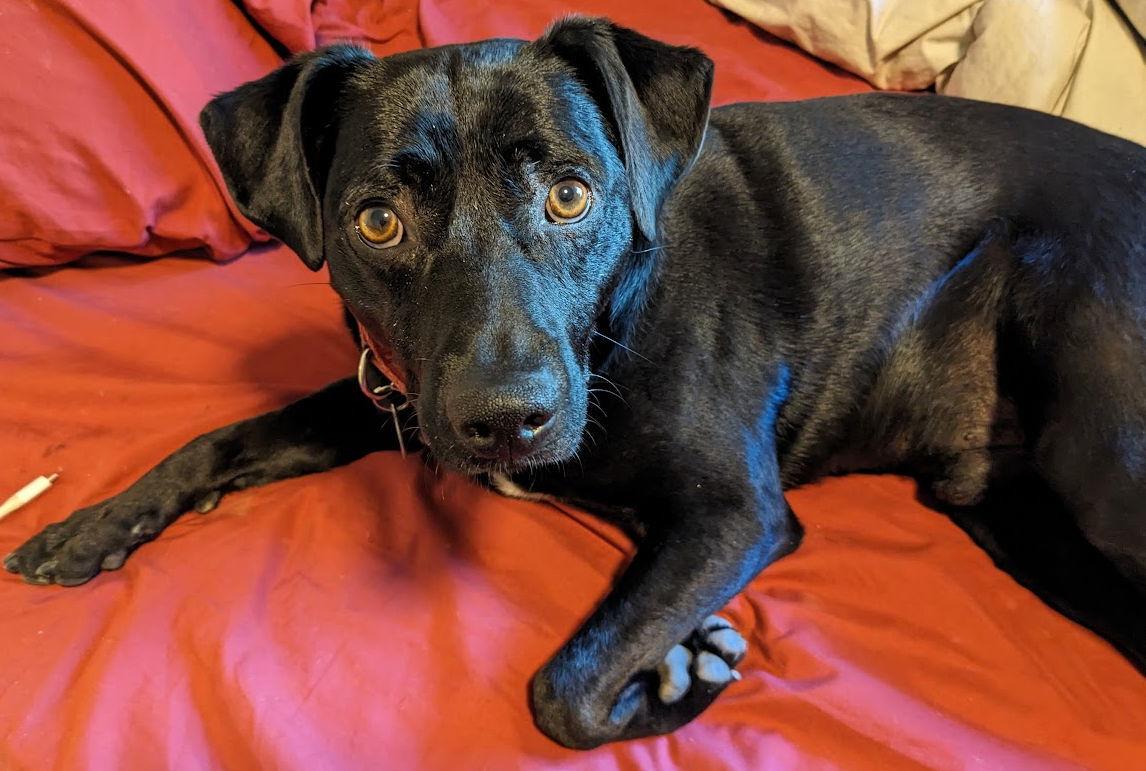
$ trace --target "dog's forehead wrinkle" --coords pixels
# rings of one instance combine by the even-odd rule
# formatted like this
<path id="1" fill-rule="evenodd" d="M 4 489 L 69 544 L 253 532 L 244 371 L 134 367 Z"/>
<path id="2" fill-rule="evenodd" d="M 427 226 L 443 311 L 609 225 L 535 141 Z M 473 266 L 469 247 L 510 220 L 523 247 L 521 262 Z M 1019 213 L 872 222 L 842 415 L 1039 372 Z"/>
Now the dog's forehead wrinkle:
<path id="1" fill-rule="evenodd" d="M 579 151 L 577 161 L 591 163 L 595 160 L 605 135 L 599 112 L 583 87 L 550 67 L 539 67 L 536 57 L 506 56 L 487 58 L 473 54 L 467 57 L 459 51 L 452 59 L 447 76 L 450 102 L 458 119 L 461 146 L 472 151 L 476 162 L 487 164 L 497 160 L 484 154 L 506 155 L 522 147 L 534 151 L 534 155 L 544 155 L 553 143 L 570 144 Z M 559 94 L 559 99 L 541 98 L 542 94 Z M 433 98 L 441 100 L 445 98 L 438 88 Z"/>
<path id="2" fill-rule="evenodd" d="M 454 97 L 461 120 L 459 124 L 463 146 L 469 151 L 469 160 L 473 165 L 494 168 L 520 164 L 525 160 L 539 160 L 548 154 L 555 130 L 543 120 L 544 113 L 529 86 L 511 69 L 502 67 L 501 71 L 472 73 L 470 77 L 454 85 Z"/>
<path id="3" fill-rule="evenodd" d="M 400 119 L 383 107 L 376 123 L 379 135 L 374 144 L 391 151 L 391 157 L 383 159 L 380 165 L 422 163 L 428 170 L 442 174 L 451 172 L 461 165 L 488 170 L 497 161 L 505 148 L 526 144 L 536 148 L 544 148 L 546 143 L 529 116 L 538 114 L 525 91 L 513 85 L 483 76 L 482 72 L 451 75 L 438 70 L 427 82 L 422 83 L 416 96 L 406 100 L 407 106 Z M 474 104 L 487 105 L 484 109 L 473 109 Z"/>
<path id="4" fill-rule="evenodd" d="M 606 136 L 607 129 L 585 89 L 543 57 L 521 55 L 521 41 L 493 41 L 489 43 L 450 47 L 433 56 L 407 57 L 403 55 L 382 61 L 367 87 L 374 110 L 365 128 L 369 135 L 351 142 L 374 149 L 374 158 L 357 171 L 365 189 L 376 184 L 378 197 L 385 198 L 397 193 L 393 186 L 413 187 L 415 194 L 434 206 L 443 206 L 471 181 L 488 190 L 491 179 L 502 182 L 494 192 L 508 206 L 520 203 L 542 176 L 566 170 L 588 177 L 619 173 L 619 163 Z M 500 218 L 512 223 L 515 218 L 506 208 Z"/>

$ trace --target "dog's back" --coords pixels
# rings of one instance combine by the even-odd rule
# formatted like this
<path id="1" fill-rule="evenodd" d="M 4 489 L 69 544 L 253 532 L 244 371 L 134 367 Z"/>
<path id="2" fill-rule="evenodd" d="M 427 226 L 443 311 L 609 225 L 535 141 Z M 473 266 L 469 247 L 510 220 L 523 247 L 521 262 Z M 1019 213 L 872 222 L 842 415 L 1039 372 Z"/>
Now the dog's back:
<path id="1" fill-rule="evenodd" d="M 791 486 L 833 469 L 902 467 L 927 474 L 939 499 L 957 505 L 979 503 L 1005 457 L 1009 467 L 1023 446 L 1052 489 L 1066 499 L 1086 537 L 1146 588 L 1146 438 L 1146 149 L 1073 123 L 1026 110 L 964 100 L 873 94 L 796 103 L 735 105 L 714 110 L 705 149 L 666 207 L 668 271 L 709 276 L 702 284 L 669 279 L 711 307 L 733 306 L 766 329 L 767 349 L 745 344 L 731 354 L 745 365 L 767 367 L 782 359 L 792 367 L 793 389 L 780 417 L 785 482 Z"/>

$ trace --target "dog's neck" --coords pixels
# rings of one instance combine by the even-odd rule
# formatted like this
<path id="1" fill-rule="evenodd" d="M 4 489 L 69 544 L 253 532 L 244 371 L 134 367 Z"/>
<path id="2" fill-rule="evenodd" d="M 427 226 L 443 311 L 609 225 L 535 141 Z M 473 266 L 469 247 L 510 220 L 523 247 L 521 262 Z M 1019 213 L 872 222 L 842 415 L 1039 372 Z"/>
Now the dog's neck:
<path id="1" fill-rule="evenodd" d="M 665 246 L 640 239 L 635 242 L 627 255 L 622 260 L 612 283 L 604 311 L 600 317 L 600 333 L 597 340 L 604 340 L 597 364 L 600 369 L 607 370 L 611 369 L 617 358 L 628 350 L 639 326 L 655 286 L 661 260 L 660 255 Z"/>

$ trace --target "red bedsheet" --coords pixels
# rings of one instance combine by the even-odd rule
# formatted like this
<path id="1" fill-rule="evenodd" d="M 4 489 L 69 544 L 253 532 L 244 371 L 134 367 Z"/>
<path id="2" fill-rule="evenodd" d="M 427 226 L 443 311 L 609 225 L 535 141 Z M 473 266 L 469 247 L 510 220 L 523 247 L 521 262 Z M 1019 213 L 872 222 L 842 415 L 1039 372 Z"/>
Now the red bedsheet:
<path id="1" fill-rule="evenodd" d="M 0 769 L 703 768 L 1146 768 L 1146 681 L 1104 642 L 1054 613 L 1004 575 L 947 520 L 916 502 L 912 482 L 890 476 L 837 479 L 794 492 L 789 499 L 808 531 L 804 547 L 765 572 L 726 611 L 751 642 L 743 677 L 701 719 L 674 735 L 577 753 L 554 746 L 534 729 L 527 708 L 527 680 L 599 600 L 630 549 L 621 535 L 573 509 L 505 500 L 452 476 L 437 477 L 413 458 L 378 455 L 329 473 L 234 494 L 209 516 L 188 515 L 115 572 L 75 589 L 29 587 L 14 576 L 0 574 Z M 195 434 L 282 404 L 351 371 L 355 360 L 323 274 L 310 274 L 286 249 L 263 249 L 223 265 L 172 256 L 153 262 L 107 257 L 34 275 L 0 275 L 0 498 L 39 474 L 62 471 L 56 488 L 0 524 L 0 554 L 71 510 L 112 494 Z M 855 90 L 861 87 L 696 1 L 642 2 L 613 9 L 599 0 L 579 6 L 672 40 L 702 44 L 718 61 L 717 100 L 796 97 Z M 553 2 L 518 3 L 494 10 L 439 0 L 400 6 L 401 34 L 433 44 L 490 35 L 533 35 L 563 9 Z"/>

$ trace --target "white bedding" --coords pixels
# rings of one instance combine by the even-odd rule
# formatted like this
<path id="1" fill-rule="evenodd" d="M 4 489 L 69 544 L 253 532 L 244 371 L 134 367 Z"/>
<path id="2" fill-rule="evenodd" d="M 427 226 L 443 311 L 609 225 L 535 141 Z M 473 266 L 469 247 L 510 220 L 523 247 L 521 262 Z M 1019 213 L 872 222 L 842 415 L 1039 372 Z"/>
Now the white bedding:
<path id="1" fill-rule="evenodd" d="M 1038 109 L 1075 120 L 1146 145 L 1146 0 L 953 0 L 709 0 L 816 55 L 861 76 L 883 89 L 921 89 L 934 85 L 938 92 Z"/>

